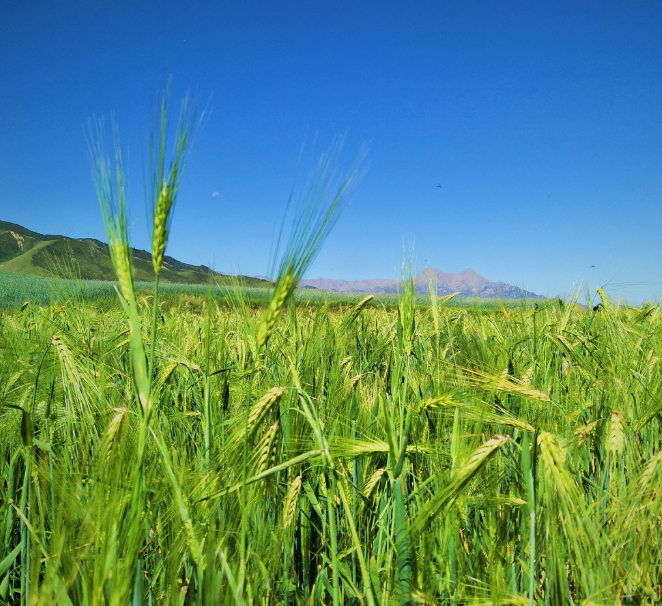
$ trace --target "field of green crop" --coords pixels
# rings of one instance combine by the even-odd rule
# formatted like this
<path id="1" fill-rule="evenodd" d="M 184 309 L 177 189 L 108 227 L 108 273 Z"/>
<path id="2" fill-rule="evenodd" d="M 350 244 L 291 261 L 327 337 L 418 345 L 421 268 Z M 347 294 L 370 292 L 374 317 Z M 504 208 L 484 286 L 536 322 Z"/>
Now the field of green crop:
<path id="1" fill-rule="evenodd" d="M 183 104 L 174 160 L 165 171 L 166 96 L 159 125 L 162 138 L 152 158 L 152 259 L 155 281 L 148 288 L 133 283 L 120 152 L 112 163 L 97 137 L 90 150 L 117 283 L 47 282 L 0 274 L 0 603 L 23 605 L 304 605 L 491 604 L 563 606 L 659 604 L 662 599 L 662 318 L 661 307 L 618 308 L 599 290 L 600 302 L 589 311 L 561 300 L 485 307 L 473 300 L 452 308 L 450 297 L 416 297 L 411 272 L 405 271 L 398 296 L 353 300 L 295 288 L 330 231 L 356 171 L 333 187 L 333 168 L 324 160 L 291 231 L 276 257 L 274 287 L 261 290 L 172 287 L 159 283 L 170 219 L 195 120 Z"/>
<path id="2" fill-rule="evenodd" d="M 0 598 L 4 603 L 303 604 L 471 603 L 574 604 L 656 603 L 660 596 L 662 544 L 659 537 L 662 471 L 660 382 L 661 324 L 659 307 L 620 311 L 604 300 L 601 309 L 588 313 L 558 304 L 488 312 L 415 305 L 404 294 L 397 308 L 298 305 L 278 315 L 266 344 L 258 345 L 261 312 L 244 302 L 239 293 L 231 304 L 188 294 L 162 300 L 148 400 L 140 402 L 125 313 L 117 303 L 79 300 L 72 304 L 29 305 L 0 315 L 0 455 L 4 471 L 0 491 Z M 150 301 L 137 298 L 143 341 L 149 345 Z"/>
<path id="3" fill-rule="evenodd" d="M 68 301 L 83 299 L 87 301 L 98 300 L 111 300 L 116 298 L 115 288 L 119 283 L 99 280 L 56 279 L 18 274 L 0 270 L 0 309 L 12 309 L 27 303 L 45 304 L 55 302 L 64 304 Z M 270 288 L 243 286 L 241 282 L 233 283 L 228 275 L 224 283 L 213 282 L 209 285 L 193 284 L 161 283 L 159 287 L 160 296 L 177 299 L 180 295 L 199 296 L 205 297 L 210 294 L 219 303 L 226 304 L 234 300 L 237 289 L 241 290 L 242 296 L 248 304 L 259 305 L 268 302 L 272 293 Z M 342 293 L 305 288 L 294 291 L 294 297 L 298 304 L 338 307 L 356 304 L 366 296 L 362 293 Z M 448 303 L 454 308 L 463 309 L 499 310 L 504 308 L 515 309 L 525 306 L 533 308 L 538 301 L 461 298 L 457 297 Z M 387 294 L 378 294 L 366 305 L 387 308 L 396 308 L 399 299 L 397 295 Z M 153 293 L 154 283 L 136 282 L 134 286 L 135 290 L 143 294 Z M 426 296 L 417 295 L 416 299 L 419 304 L 424 305 L 429 304 Z"/>

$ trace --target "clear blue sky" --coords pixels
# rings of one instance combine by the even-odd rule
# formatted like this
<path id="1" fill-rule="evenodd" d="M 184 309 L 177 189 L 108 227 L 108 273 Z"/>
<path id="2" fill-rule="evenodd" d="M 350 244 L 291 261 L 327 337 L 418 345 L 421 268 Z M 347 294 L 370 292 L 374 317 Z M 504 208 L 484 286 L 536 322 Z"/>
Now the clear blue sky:
<path id="1" fill-rule="evenodd" d="M 620 2 L 471 2 L 326 2 L 76 1 L 27 0 L 0 4 L 0 219 L 16 222 L 36 231 L 106 239 L 90 175 L 83 126 L 91 115 L 109 119 L 113 110 L 128 154 L 133 245 L 148 248 L 142 177 L 153 95 L 172 74 L 174 107 L 189 88 L 205 103 L 212 94 L 212 113 L 197 142 L 183 181 L 167 253 L 186 262 L 252 275 L 267 273 L 274 230 L 283 213 L 304 139 L 317 135 L 319 151 L 346 132 L 343 159 L 349 164 L 364 141 L 369 142 L 368 171 L 307 277 L 346 278 L 394 277 L 413 242 L 416 270 L 428 264 L 448 273 L 467 269 L 547 295 L 568 295 L 582 280 L 635 302 L 660 297 L 662 283 L 662 3 L 656 1 Z"/>

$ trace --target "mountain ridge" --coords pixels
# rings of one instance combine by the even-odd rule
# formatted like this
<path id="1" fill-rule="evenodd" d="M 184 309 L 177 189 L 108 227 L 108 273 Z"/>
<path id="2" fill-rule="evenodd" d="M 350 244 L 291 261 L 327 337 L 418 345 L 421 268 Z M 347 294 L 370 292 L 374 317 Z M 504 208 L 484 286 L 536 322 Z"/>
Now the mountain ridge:
<path id="1" fill-rule="evenodd" d="M 458 292 L 460 297 L 499 298 L 511 299 L 530 298 L 545 298 L 545 297 L 501 281 L 495 282 L 488 280 L 471 269 L 467 269 L 458 273 L 446 273 L 433 268 L 418 273 L 413 279 L 415 291 L 419 294 L 429 294 L 429 278 L 436 286 L 437 295 L 446 295 Z M 342 280 L 319 278 L 315 279 L 302 279 L 298 285 L 339 292 L 348 292 L 381 294 L 398 293 L 399 282 L 393 279 Z"/>
<path id="2" fill-rule="evenodd" d="M 72 238 L 60 235 L 40 234 L 15 223 L 0 220 L 0 270 L 30 275 L 47 277 L 76 277 L 87 279 L 112 281 L 116 279 L 107 244 L 93 238 Z M 212 276 L 216 282 L 231 282 L 234 278 L 212 270 L 206 266 L 188 264 L 166 255 L 163 264 L 160 275 L 160 281 L 189 284 L 206 284 Z M 154 276 L 151 255 L 148 251 L 132 248 L 134 280 L 145 281 L 154 281 Z M 248 286 L 269 286 L 266 281 L 244 276 L 238 276 Z"/>

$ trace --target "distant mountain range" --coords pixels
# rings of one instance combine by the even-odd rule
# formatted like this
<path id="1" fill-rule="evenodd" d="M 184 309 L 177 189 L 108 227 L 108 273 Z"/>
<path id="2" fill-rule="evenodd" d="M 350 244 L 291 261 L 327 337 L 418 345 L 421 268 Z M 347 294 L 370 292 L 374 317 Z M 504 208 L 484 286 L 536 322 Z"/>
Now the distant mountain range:
<path id="1" fill-rule="evenodd" d="M 89 238 L 71 238 L 59 235 L 46 235 L 35 232 L 14 223 L 0 221 L 0 270 L 46 277 L 62 277 L 72 270 L 75 275 L 83 279 L 116 280 L 107 244 L 98 240 Z M 437 294 L 444 295 L 458 292 L 460 296 L 476 296 L 482 298 L 502 298 L 511 299 L 544 297 L 503 282 L 493 282 L 468 269 L 457 274 L 444 273 L 433 268 L 419 273 L 414 279 L 416 293 L 428 294 L 428 271 L 436 285 Z M 196 266 L 181 262 L 169 256 L 165 256 L 160 281 L 189 284 L 208 283 L 211 274 L 215 283 L 230 283 L 234 277 L 218 273 L 203 265 Z M 341 292 L 376 293 L 398 293 L 398 282 L 393 279 L 344 280 L 320 279 L 302 279 L 298 286 Z M 154 277 L 150 252 L 133 248 L 134 280 L 152 281 Z M 243 283 L 250 286 L 269 286 L 273 283 L 268 278 L 238 276 Z"/>
<path id="2" fill-rule="evenodd" d="M 75 239 L 59 235 L 44 235 L 10 222 L 0 221 L 0 270 L 45 277 L 67 277 L 70 272 L 83 279 L 108 280 L 116 280 L 107 244 L 96 239 L 86 238 Z M 185 283 L 207 283 L 211 274 L 216 284 L 230 282 L 234 278 L 215 272 L 204 265 L 196 266 L 181 262 L 169 256 L 165 256 L 159 279 L 164 282 Z M 153 281 L 154 277 L 151 255 L 148 251 L 132 248 L 134 272 L 134 279 L 140 281 Z M 244 284 L 252 286 L 269 286 L 269 282 L 251 277 L 239 276 Z"/>
<path id="3" fill-rule="evenodd" d="M 493 282 L 468 269 L 456 274 L 442 272 L 436 269 L 430 269 L 422 272 L 414 277 L 415 292 L 426 295 L 429 291 L 429 273 L 438 295 L 445 295 L 458 292 L 460 296 L 467 297 L 516 299 L 523 298 L 544 298 L 544 297 L 503 282 Z M 373 279 L 345 281 L 346 280 L 318 279 L 305 279 L 300 281 L 300 286 L 342 292 L 379 293 L 398 293 L 398 282 L 393 279 Z"/>

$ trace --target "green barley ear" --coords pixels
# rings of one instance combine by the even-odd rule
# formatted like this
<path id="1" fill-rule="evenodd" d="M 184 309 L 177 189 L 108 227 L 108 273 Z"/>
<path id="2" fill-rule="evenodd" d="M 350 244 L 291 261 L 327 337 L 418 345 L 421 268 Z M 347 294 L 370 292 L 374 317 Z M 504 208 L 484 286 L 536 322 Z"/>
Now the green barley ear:
<path id="1" fill-rule="evenodd" d="M 609 299 L 604 292 L 604 290 L 600 287 L 598 287 L 596 292 L 598 293 L 601 298 L 601 302 L 602 306 L 605 310 L 609 310 L 611 307 L 611 303 Z"/>
<path id="2" fill-rule="evenodd" d="M 428 265 L 427 271 L 428 283 L 428 295 L 429 297 L 435 334 L 438 334 L 440 329 L 438 303 L 437 288 L 438 286 L 437 281 Z"/>
<path id="3" fill-rule="evenodd" d="M 250 440 L 253 436 L 258 426 L 273 408 L 277 405 L 285 391 L 284 387 L 272 387 L 256 402 L 251 405 L 245 427 L 236 432 L 230 439 L 230 443 L 236 446 L 241 443 L 246 439 Z M 230 454 L 234 456 L 238 453 L 230 451 Z"/>
<path id="4" fill-rule="evenodd" d="M 126 190 L 119 137 L 116 127 L 114 131 L 115 165 L 115 178 L 113 179 L 111 168 L 111 161 L 105 150 L 103 135 L 103 123 L 89 121 L 88 126 L 88 143 L 91 167 L 107 235 L 111 260 L 120 285 L 120 298 L 129 321 L 130 349 L 134 378 L 142 411 L 147 419 L 151 409 L 150 393 L 151 389 L 142 341 L 140 321 L 132 278 L 131 253 L 128 230 L 128 219 Z"/>
<path id="5" fill-rule="evenodd" d="M 566 467 L 566 452 L 558 442 L 553 435 L 547 432 L 541 432 L 538 438 L 538 444 L 545 478 L 549 486 L 553 488 L 557 494 L 572 497 L 576 497 L 576 488 Z"/>
<path id="6" fill-rule="evenodd" d="M 99 445 L 100 461 L 110 461 L 113 455 L 113 451 L 117 449 L 121 441 L 122 433 L 126 425 L 126 420 L 128 409 L 123 407 L 119 407 L 111 410 L 114 414 L 103 434 Z"/>
<path id="7" fill-rule="evenodd" d="M 277 273 L 273 270 L 278 266 L 276 284 L 269 303 L 261 318 L 257 334 L 258 347 L 263 347 L 269 339 L 279 313 L 283 308 L 286 302 L 293 294 L 298 283 L 315 258 L 346 205 L 352 187 L 356 185 L 360 177 L 359 170 L 366 153 L 365 147 L 361 151 L 352 168 L 337 186 L 334 193 L 330 194 L 335 182 L 336 168 L 343 141 L 338 140 L 331 147 L 329 151 L 320 158 L 302 198 L 300 208 L 296 211 L 285 249 L 279 261 L 277 260 L 282 239 L 284 235 L 287 215 L 283 220 L 277 244 L 271 274 Z"/>
<path id="8" fill-rule="evenodd" d="M 622 412 L 618 410 L 614 409 L 610 420 L 608 426 L 605 445 L 608 452 L 612 454 L 619 454 L 624 450 L 626 441 L 625 432 L 625 420 Z"/>
<path id="9" fill-rule="evenodd" d="M 302 483 L 302 475 L 297 475 L 290 484 L 284 503 L 283 510 L 283 529 L 287 531 L 294 521 L 296 512 L 297 505 Z"/>
<path id="10" fill-rule="evenodd" d="M 375 470 L 371 476 L 366 481 L 361 489 L 362 494 L 367 498 L 371 498 L 375 489 L 381 480 L 383 475 L 387 471 L 386 468 L 380 468 Z"/>
<path id="11" fill-rule="evenodd" d="M 262 473 L 272 466 L 275 458 L 276 440 L 279 430 L 279 422 L 277 421 L 269 427 L 256 449 L 257 453 L 257 474 Z"/>
<path id="12" fill-rule="evenodd" d="M 88 145 L 90 162 L 98 198 L 102 212 L 109 248 L 111 260 L 120 285 L 120 289 L 125 302 L 129 302 L 133 296 L 133 289 L 131 269 L 131 248 L 129 242 L 126 190 L 119 137 L 116 129 L 114 129 L 115 155 L 115 179 L 113 180 L 110 157 L 106 154 L 103 133 L 104 127 L 102 121 L 90 121 L 88 123 Z"/>
<path id="13" fill-rule="evenodd" d="M 398 287 L 399 295 L 397 332 L 399 342 L 405 356 L 411 356 L 416 327 L 415 316 L 416 309 L 415 294 L 415 287 L 412 275 L 412 267 L 411 263 L 405 267 L 403 262 L 403 275 Z"/>
<path id="14" fill-rule="evenodd" d="M 365 297 L 348 312 L 344 316 L 341 323 L 342 328 L 345 329 L 349 328 L 357 319 L 362 311 L 370 301 L 374 300 L 374 294 L 369 294 Z"/>
<path id="15" fill-rule="evenodd" d="M 444 486 L 428 501 L 420 509 L 412 522 L 411 528 L 414 533 L 420 533 L 436 515 L 456 499 L 462 490 L 483 467 L 490 457 L 499 449 L 509 441 L 509 436 L 496 435 L 478 447 L 460 469 L 454 472 L 449 482 Z"/>
<path id="16" fill-rule="evenodd" d="M 182 101 L 178 122 L 174 158 L 169 168 L 166 168 L 168 118 L 171 78 L 166 83 L 161 99 L 159 121 L 154 120 L 150 141 L 151 183 L 149 183 L 150 192 L 146 192 L 146 200 L 151 199 L 150 209 L 152 230 L 152 259 L 155 276 L 159 275 L 162 266 L 176 199 L 182 175 L 189 156 L 193 141 L 202 124 L 205 112 L 196 126 L 197 107 L 195 103 L 191 104 L 188 95 Z"/>
<path id="17" fill-rule="evenodd" d="M 286 301 L 292 294 L 296 286 L 297 282 L 292 274 L 288 273 L 277 281 L 274 292 L 258 326 L 257 339 L 257 344 L 260 349 L 266 343 L 272 331 L 278 316 Z"/>
<path id="18" fill-rule="evenodd" d="M 567 453 L 553 434 L 544 431 L 539 434 L 537 442 L 541 472 L 539 476 L 540 485 L 536 492 L 541 495 L 543 506 L 545 527 L 549 544 L 554 546 L 547 561 L 547 572 L 552 578 L 567 574 L 567 560 L 558 556 L 564 544 L 573 554 L 572 574 L 586 592 L 598 581 L 607 577 L 601 569 L 604 564 L 600 557 L 600 543 L 602 538 L 595 528 L 591 514 L 584 502 L 583 496 L 566 462 Z M 553 590 L 559 592 L 550 603 L 566 603 L 569 594 L 567 586 L 560 586 Z"/>

